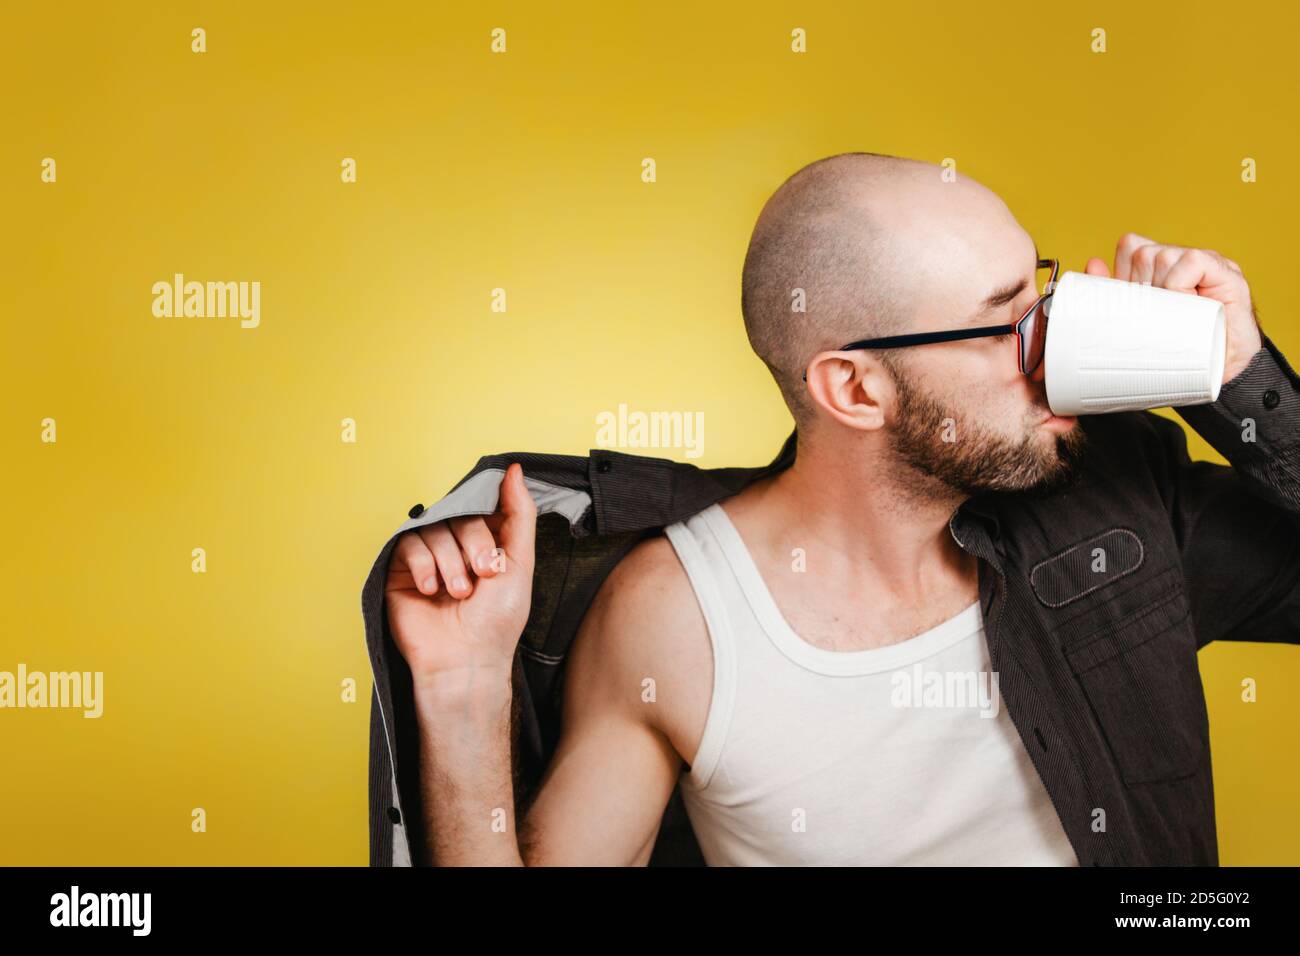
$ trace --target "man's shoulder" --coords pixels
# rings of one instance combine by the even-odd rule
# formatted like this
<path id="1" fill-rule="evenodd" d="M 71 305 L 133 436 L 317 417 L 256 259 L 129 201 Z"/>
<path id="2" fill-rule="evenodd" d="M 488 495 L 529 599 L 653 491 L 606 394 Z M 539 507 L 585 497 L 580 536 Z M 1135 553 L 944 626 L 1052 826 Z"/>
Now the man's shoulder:
<path id="1" fill-rule="evenodd" d="M 614 689 L 620 699 L 634 707 L 645 720 L 665 734 L 680 751 L 691 751 L 708 704 L 712 683 L 712 651 L 706 623 L 689 579 L 669 539 L 660 533 L 640 541 L 616 565 L 602 583 L 579 626 L 568 667 L 570 680 L 581 694 L 597 696 L 605 689 Z"/>
<path id="2" fill-rule="evenodd" d="M 704 620 L 697 603 L 691 583 L 668 537 L 660 532 L 640 541 L 614 567 L 602 583 L 587 613 L 602 628 L 616 632 L 632 652 L 638 648 L 651 655 L 672 652 L 684 636 L 706 633 Z"/>

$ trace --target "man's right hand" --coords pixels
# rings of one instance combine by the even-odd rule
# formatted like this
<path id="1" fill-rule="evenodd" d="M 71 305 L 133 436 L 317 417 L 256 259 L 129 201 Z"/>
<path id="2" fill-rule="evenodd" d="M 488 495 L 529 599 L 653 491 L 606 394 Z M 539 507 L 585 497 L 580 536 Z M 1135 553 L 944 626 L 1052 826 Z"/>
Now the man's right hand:
<path id="1" fill-rule="evenodd" d="M 450 519 L 405 532 L 394 548 L 385 583 L 389 626 L 398 647 L 409 666 L 416 686 L 452 696 L 473 689 L 484 680 L 509 679 L 515 649 L 530 612 L 537 508 L 526 487 L 520 464 L 510 464 L 501 485 L 498 511 L 491 515 Z"/>
<path id="2" fill-rule="evenodd" d="M 537 512 L 518 464 L 511 464 L 501 484 L 499 512 L 489 516 L 456 519 L 407 532 L 395 546 L 386 588 L 390 629 L 413 674 L 419 737 L 419 789 L 425 846 L 412 845 L 413 858 L 435 865 L 618 865 L 646 863 L 683 764 L 678 745 L 695 750 L 708 708 L 711 669 L 709 636 L 686 574 L 665 537 L 642 543 L 606 577 L 583 618 L 566 661 L 562 730 L 545 774 L 532 791 L 521 845 L 514 800 L 512 664 L 531 604 Z M 673 700 L 648 708 L 641 695 L 645 674 L 656 674 Z M 498 544 L 504 552 L 493 569 L 491 559 Z"/>

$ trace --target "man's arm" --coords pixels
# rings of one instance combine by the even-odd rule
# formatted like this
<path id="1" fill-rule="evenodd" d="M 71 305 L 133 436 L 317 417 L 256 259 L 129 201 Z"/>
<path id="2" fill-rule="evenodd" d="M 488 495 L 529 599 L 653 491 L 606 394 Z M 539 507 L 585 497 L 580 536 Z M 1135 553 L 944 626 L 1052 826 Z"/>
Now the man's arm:
<path id="1" fill-rule="evenodd" d="M 521 827 L 524 857 L 528 865 L 645 865 L 650 859 L 666 805 L 674 791 L 685 756 L 693 756 L 703 730 L 712 689 L 712 653 L 706 625 L 687 578 L 666 538 L 656 537 L 640 544 L 613 569 L 586 613 L 567 660 L 564 679 L 562 728 L 557 748 Z"/>
<path id="2" fill-rule="evenodd" d="M 421 753 L 420 774 L 431 864 L 438 865 L 634 865 L 648 862 L 662 817 L 683 763 L 664 731 L 664 711 L 643 700 L 643 680 L 653 676 L 659 689 L 673 692 L 672 719 L 702 729 L 711 685 L 708 633 L 686 578 L 665 540 L 659 539 L 637 546 L 607 577 L 583 620 L 565 666 L 562 736 L 518 834 L 513 799 L 510 725 L 511 693 L 509 668 L 480 674 L 470 682 L 462 676 L 418 682 L 415 689 Z"/>
<path id="3" fill-rule="evenodd" d="M 523 866 L 515 837 L 512 786 L 511 725 L 512 691 L 508 668 L 499 674 L 485 674 L 466 691 L 463 682 L 429 681 L 415 683 L 414 690 L 420 749 L 419 773 L 428 845 L 424 863 L 441 866 L 474 865 Z"/>
<path id="4" fill-rule="evenodd" d="M 1200 646 L 1219 639 L 1300 643 L 1300 379 L 1267 336 L 1245 369 L 1223 385 L 1216 403 L 1178 408 L 1177 413 L 1230 462 L 1231 467 L 1189 458 L 1185 433 L 1176 423 L 1149 413 L 1144 416 L 1156 432 L 1163 485 L 1168 489 L 1167 503 L 1180 545 Z"/>

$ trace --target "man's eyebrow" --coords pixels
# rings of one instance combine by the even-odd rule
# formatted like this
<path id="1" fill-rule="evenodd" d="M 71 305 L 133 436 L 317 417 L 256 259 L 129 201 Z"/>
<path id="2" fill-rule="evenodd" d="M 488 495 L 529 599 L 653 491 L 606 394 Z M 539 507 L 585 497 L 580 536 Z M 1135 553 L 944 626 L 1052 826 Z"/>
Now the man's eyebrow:
<path id="1" fill-rule="evenodd" d="M 1015 300 L 1029 285 L 1028 280 L 1022 278 L 1015 282 L 996 289 L 984 300 L 974 318 L 983 316 Z M 1035 243 L 1035 268 L 1039 259 L 1038 249 Z"/>

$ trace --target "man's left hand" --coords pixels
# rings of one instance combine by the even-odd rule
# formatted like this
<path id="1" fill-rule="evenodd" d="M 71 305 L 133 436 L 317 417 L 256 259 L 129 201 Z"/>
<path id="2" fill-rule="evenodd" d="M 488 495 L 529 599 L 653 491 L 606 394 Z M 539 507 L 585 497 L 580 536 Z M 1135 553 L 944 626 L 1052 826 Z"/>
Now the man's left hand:
<path id="1" fill-rule="evenodd" d="M 1184 247 L 1159 243 L 1131 232 L 1120 237 L 1115 253 L 1114 278 L 1207 297 L 1223 303 L 1227 336 L 1223 383 L 1225 384 L 1242 371 L 1263 345 L 1252 303 L 1249 286 L 1238 264 L 1213 250 Z M 1091 257 L 1085 268 L 1086 274 L 1109 277 L 1110 273 L 1103 259 Z"/>

